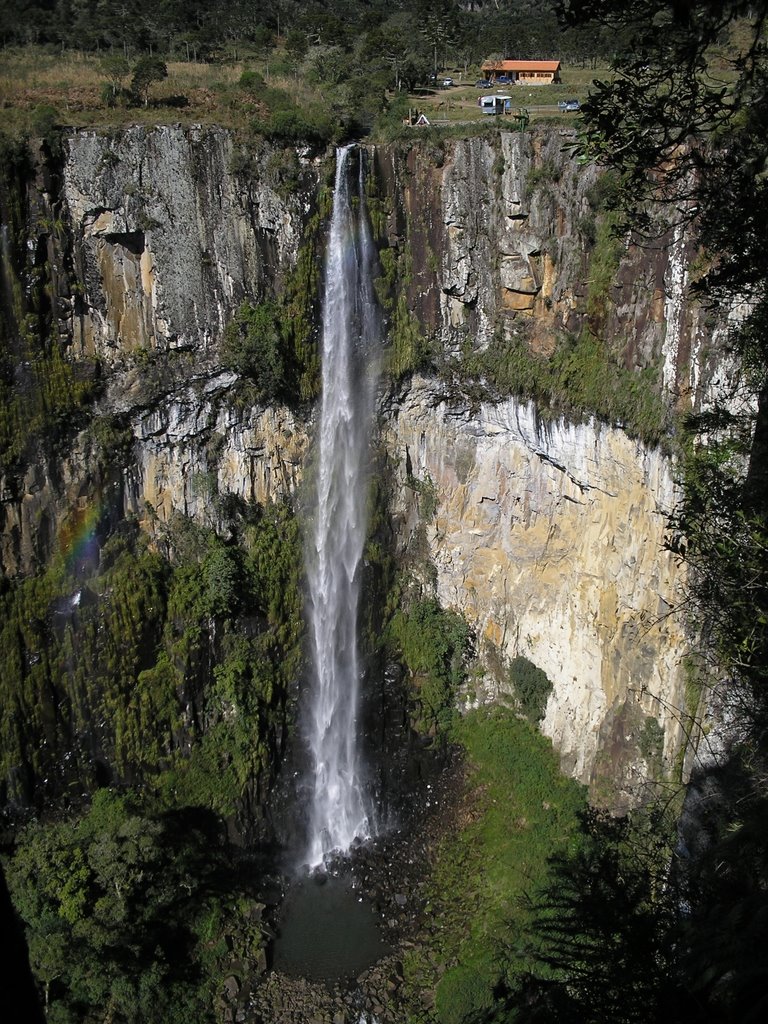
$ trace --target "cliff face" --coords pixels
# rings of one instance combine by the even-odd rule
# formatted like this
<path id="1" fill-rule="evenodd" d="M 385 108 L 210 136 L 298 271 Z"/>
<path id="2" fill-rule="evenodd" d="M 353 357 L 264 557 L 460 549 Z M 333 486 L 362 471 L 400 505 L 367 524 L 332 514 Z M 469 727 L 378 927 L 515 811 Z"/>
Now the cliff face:
<path id="1" fill-rule="evenodd" d="M 463 611 L 489 649 L 486 664 L 498 665 L 466 700 L 489 700 L 511 689 L 503 660 L 525 656 L 546 672 L 553 686 L 542 727 L 560 751 L 563 767 L 590 787 L 592 799 L 618 808 L 637 802 L 651 779 L 680 766 L 685 709 L 685 622 L 671 611 L 682 602 L 685 582 L 680 565 L 664 548 L 666 515 L 675 505 L 674 469 L 668 458 L 610 426 L 539 416 L 534 405 L 511 398 L 496 401 L 476 387 L 472 403 L 458 396 L 453 375 L 439 382 L 416 378 L 384 411 L 384 437 L 396 468 L 395 508 L 404 550 L 424 529 L 442 603 Z M 406 154 L 391 150 L 377 154 L 377 170 L 392 198 L 389 244 L 414 255 L 408 288 L 409 303 L 442 354 L 449 356 L 521 339 L 532 353 L 548 357 L 562 340 L 587 330 L 598 336 L 623 370 L 653 372 L 666 405 L 696 406 L 706 402 L 715 360 L 699 310 L 685 299 L 691 244 L 683 231 L 663 231 L 645 246 L 618 242 L 600 229 L 600 184 L 595 167 L 581 166 L 570 156 L 571 134 L 553 129 L 533 135 L 503 134 L 498 143 L 468 140 L 436 153 L 414 147 Z M 435 497 L 435 517 L 423 523 L 424 487 Z"/>
<path id="2" fill-rule="evenodd" d="M 129 453 L 121 452 L 122 473 L 110 452 L 102 452 L 91 433 L 80 434 L 69 451 L 52 462 L 44 444 L 27 451 L 28 468 L 3 478 L 1 565 L 8 575 L 26 574 L 47 561 L 71 510 L 99 491 L 110 503 L 113 516 L 137 515 L 148 527 L 179 510 L 213 526 L 218 522 L 210 499 L 228 493 L 261 503 L 294 489 L 307 439 L 306 429 L 288 409 L 237 404 L 231 399 L 235 375 L 221 367 L 220 348 L 224 328 L 244 298 L 259 299 L 280 289 L 297 260 L 299 245 L 317 193 L 318 166 L 292 156 L 293 192 L 286 191 L 272 151 L 251 154 L 246 175 L 231 170 L 239 156 L 228 133 L 213 129 L 135 128 L 114 137 L 93 132 L 77 133 L 69 139 L 57 186 L 41 175 L 31 184 L 28 200 L 28 251 L 46 250 L 46 268 L 57 296 L 55 329 L 75 367 L 98 378 L 97 420 L 116 420 L 130 436 Z M 22 274 L 30 278 L 36 267 L 30 261 Z"/>
<path id="3" fill-rule="evenodd" d="M 40 444 L 22 471 L 4 479 L 0 551 L 6 575 L 28 574 L 48 559 L 73 508 L 107 497 L 114 519 L 135 515 L 150 533 L 176 511 L 217 527 L 217 496 L 265 503 L 297 488 L 309 443 L 309 423 L 289 409 L 234 401 L 236 375 L 220 363 L 223 329 L 242 300 L 278 293 L 293 269 L 323 182 L 321 166 L 302 154 L 256 151 L 245 160 L 223 130 L 168 128 L 130 130 L 115 137 L 84 131 L 71 137 L 55 195 L 38 182 L 39 199 L 55 211 L 66 239 L 50 249 L 59 295 L 57 329 L 69 358 L 98 367 L 97 417 L 119 423 L 123 433 L 119 458 L 90 431 L 80 431 L 64 453 L 53 454 Z M 546 671 L 553 684 L 543 728 L 559 748 L 566 768 L 615 805 L 636 800 L 643 780 L 672 765 L 683 742 L 676 711 L 684 705 L 681 660 L 684 649 L 683 623 L 666 615 L 679 599 L 679 570 L 663 550 L 664 512 L 674 504 L 673 470 L 663 455 L 629 439 L 621 430 L 593 423 L 539 422 L 532 405 L 511 399 L 470 403 L 455 390 L 419 377 L 382 406 L 382 429 L 399 484 L 391 500 L 402 548 L 417 527 L 412 479 L 434 483 L 437 510 L 425 529 L 441 602 L 464 612 L 497 658 L 523 654 Z M 500 340 L 521 340 L 533 354 L 549 355 L 561 335 L 576 335 L 586 326 L 611 340 L 612 358 L 625 369 L 656 367 L 668 402 L 699 400 L 712 370 L 703 360 L 703 326 L 683 298 L 688 251 L 684 236 L 650 248 L 613 247 L 606 283 L 596 282 L 596 250 L 607 244 L 597 231 L 596 171 L 578 166 L 569 153 L 571 135 L 554 130 L 371 152 L 381 241 L 394 257 L 408 308 L 442 359 L 484 349 Z M 504 690 L 503 672 L 489 673 L 468 700 L 485 699 Z M 48 240 L 48 231 L 29 221 L 30 251 Z"/>
<path id="4" fill-rule="evenodd" d="M 524 338 L 533 352 L 550 355 L 559 336 L 577 335 L 586 326 L 608 343 L 617 362 L 632 370 L 655 368 L 670 400 L 698 401 L 712 374 L 702 343 L 708 339 L 697 307 L 685 301 L 687 270 L 692 254 L 690 240 L 683 230 L 668 231 L 660 221 L 656 237 L 618 242 L 600 226 L 608 188 L 593 165 L 583 165 L 573 157 L 574 133 L 552 127 L 535 133 L 507 133 L 495 140 L 471 139 L 435 148 L 412 146 L 406 152 L 393 147 L 375 152 L 375 169 L 392 211 L 387 224 L 388 244 L 413 262 L 404 279 L 409 305 L 426 331 L 438 338 L 441 350 L 448 353 L 485 348 L 495 339 Z"/>
<path id="5" fill-rule="evenodd" d="M 508 659 L 523 655 L 545 671 L 553 685 L 542 727 L 559 748 L 564 769 L 592 787 L 593 797 L 624 807 L 637 800 L 648 777 L 670 769 L 683 741 L 679 710 L 684 700 L 681 661 L 685 647 L 684 622 L 668 613 L 681 601 L 680 574 L 675 560 L 664 550 L 665 512 L 674 507 L 675 491 L 670 467 L 660 452 L 647 450 L 618 430 L 587 423 L 540 422 L 532 405 L 512 399 L 476 409 L 446 400 L 434 382 L 418 379 L 400 404 L 392 407 L 386 425 L 387 448 L 397 456 L 397 507 L 404 539 L 418 527 L 418 510 L 413 508 L 414 480 L 434 486 L 436 509 L 426 526 L 426 538 L 437 572 L 437 591 L 442 603 L 462 611 L 485 643 Z M 503 673 L 485 675 L 467 701 L 493 699 L 511 688 Z M 648 725 L 650 715 L 664 733 Z"/>
<path id="6" fill-rule="evenodd" d="M 278 193 L 265 166 L 258 164 L 247 181 L 231 172 L 235 152 L 230 134 L 219 130 L 164 127 L 149 131 L 137 127 L 113 138 L 93 132 L 79 132 L 70 139 L 63 177 L 63 195 L 75 240 L 77 276 L 83 287 L 83 300 L 72 323 L 74 349 L 113 365 L 138 349 L 193 349 L 199 359 L 216 345 L 236 305 L 245 297 L 257 295 L 274 286 L 286 269 L 295 263 L 305 210 L 300 195 L 292 199 Z M 313 174 L 311 182 L 302 182 L 311 194 L 317 190 Z"/>

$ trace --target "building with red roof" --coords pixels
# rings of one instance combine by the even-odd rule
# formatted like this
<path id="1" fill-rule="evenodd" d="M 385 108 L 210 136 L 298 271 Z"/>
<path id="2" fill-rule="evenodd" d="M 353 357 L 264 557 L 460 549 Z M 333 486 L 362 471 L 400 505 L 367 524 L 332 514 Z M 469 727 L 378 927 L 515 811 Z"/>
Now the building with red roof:
<path id="1" fill-rule="evenodd" d="M 542 85 L 561 82 L 560 74 L 561 62 L 557 60 L 491 60 L 483 63 L 481 72 L 492 82 L 498 82 L 500 78 L 503 84 L 509 83 L 513 84 Z"/>

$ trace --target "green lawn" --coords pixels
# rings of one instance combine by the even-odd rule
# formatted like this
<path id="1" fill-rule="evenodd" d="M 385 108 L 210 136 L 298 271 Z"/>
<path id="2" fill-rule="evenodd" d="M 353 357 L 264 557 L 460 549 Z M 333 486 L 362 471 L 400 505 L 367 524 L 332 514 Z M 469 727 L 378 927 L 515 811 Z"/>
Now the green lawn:
<path id="1" fill-rule="evenodd" d="M 491 119 L 482 113 L 478 105 L 479 97 L 493 91 L 509 95 L 512 100 L 513 109 L 519 107 L 534 108 L 540 106 L 555 106 L 560 100 L 576 98 L 583 102 L 587 97 L 593 80 L 607 77 L 609 73 L 608 65 L 599 65 L 595 68 L 565 67 L 562 73 L 563 83 L 555 85 L 531 86 L 501 86 L 496 90 L 475 88 L 475 82 L 481 78 L 480 73 L 464 75 L 459 69 L 446 71 L 445 75 L 454 79 L 455 85 L 448 88 L 418 90 L 411 95 L 412 105 L 425 112 L 430 121 L 460 122 L 470 120 Z M 565 123 L 572 123 L 578 115 L 573 113 L 563 114 L 558 112 L 553 115 Z M 534 120 L 552 116 L 554 112 L 541 113 L 532 108 L 531 115 Z"/>
<path id="2" fill-rule="evenodd" d="M 224 63 L 167 62 L 168 77 L 151 88 L 149 106 L 128 105 L 122 100 L 110 107 L 102 96 L 109 79 L 98 56 L 74 52 L 52 53 L 42 47 L 0 49 L 0 131 L 36 133 L 36 122 L 41 108 L 54 108 L 58 122 L 65 127 L 98 127 L 176 122 L 214 123 L 233 128 L 246 126 L 258 113 L 238 85 L 243 70 L 255 70 L 262 74 L 269 87 L 280 89 L 292 97 L 300 108 L 325 103 L 323 90 L 290 72 L 279 52 L 271 55 L 268 61 L 253 54 L 241 60 Z M 458 84 L 451 88 L 418 90 L 408 98 L 412 105 L 424 111 L 431 121 L 462 122 L 487 119 L 476 104 L 482 92 L 473 85 L 480 77 L 479 70 L 448 69 L 444 73 Z M 595 69 L 564 67 L 562 85 L 533 87 L 507 87 L 514 106 L 555 105 L 559 100 L 574 97 L 585 100 L 592 79 L 607 75 L 607 66 Z M 574 121 L 574 114 L 556 114 L 565 123 Z M 545 115 L 532 111 L 534 120 Z M 127 88 L 130 75 L 121 83 Z"/>
<path id="3" fill-rule="evenodd" d="M 415 996 L 409 1020 L 414 1024 L 435 1020 L 435 1015 L 418 1010 L 419 993 L 433 986 L 440 975 L 436 993 L 436 1016 L 440 1024 L 457 1024 L 491 1007 L 498 984 L 514 985 L 515 977 L 527 967 L 526 934 L 531 914 L 524 898 L 538 889 L 546 879 L 548 858 L 579 843 L 578 814 L 586 806 L 584 788 L 560 773 L 558 759 L 551 742 L 509 708 L 497 707 L 470 712 L 458 725 L 455 736 L 465 749 L 470 769 L 461 829 L 442 843 L 433 872 L 433 902 L 427 913 L 433 923 L 423 945 L 405 958 L 406 980 Z"/>

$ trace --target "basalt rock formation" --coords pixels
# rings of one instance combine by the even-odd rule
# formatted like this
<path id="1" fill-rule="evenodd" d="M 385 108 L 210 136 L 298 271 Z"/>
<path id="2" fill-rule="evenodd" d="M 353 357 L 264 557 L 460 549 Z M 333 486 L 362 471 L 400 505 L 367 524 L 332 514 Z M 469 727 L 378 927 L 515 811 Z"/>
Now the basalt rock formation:
<path id="1" fill-rule="evenodd" d="M 493 699 L 506 691 L 504 661 L 522 655 L 545 671 L 552 685 L 542 726 L 560 752 L 564 768 L 591 786 L 594 799 L 619 809 L 641 799 L 644 782 L 679 765 L 683 744 L 685 621 L 670 614 L 681 602 L 682 572 L 664 546 L 665 518 L 675 501 L 674 466 L 664 451 L 587 412 L 538 406 L 475 378 L 472 390 L 461 379 L 461 362 L 505 344 L 521 345 L 533 358 L 547 359 L 563 338 L 587 331 L 605 341 L 611 363 L 647 382 L 666 409 L 704 403 L 717 357 L 701 315 L 683 296 L 690 252 L 684 232 L 667 232 L 645 247 L 604 232 L 598 171 L 574 160 L 571 134 L 555 128 L 485 138 L 371 148 L 369 193 L 393 335 L 410 325 L 429 346 L 432 372 L 408 366 L 391 388 L 382 388 L 379 423 L 395 486 L 389 501 L 399 551 L 424 538 L 439 601 L 463 613 L 477 632 L 485 669 L 465 702 Z M 295 272 L 311 228 L 321 220 L 327 163 L 315 154 L 241 145 L 224 129 L 169 126 L 116 133 L 78 132 L 64 139 L 61 161 L 40 154 L 28 172 L 15 219 L 3 208 L 5 332 L 18 383 L 24 376 L 23 324 L 36 296 L 37 332 L 92 390 L 53 440 L 40 430 L 3 463 L 0 514 L 0 562 L 7 578 L 29 577 L 53 558 L 73 520 L 95 504 L 108 509 L 105 528 L 131 517 L 152 537 L 178 513 L 223 530 L 222 498 L 266 505 L 299 489 L 315 420 L 309 402 L 243 402 L 237 372 L 222 363 L 222 337 L 241 302 L 279 296 Z M 425 515 L 424 487 L 435 497 Z M 104 423 L 118 431 L 104 440 Z"/>

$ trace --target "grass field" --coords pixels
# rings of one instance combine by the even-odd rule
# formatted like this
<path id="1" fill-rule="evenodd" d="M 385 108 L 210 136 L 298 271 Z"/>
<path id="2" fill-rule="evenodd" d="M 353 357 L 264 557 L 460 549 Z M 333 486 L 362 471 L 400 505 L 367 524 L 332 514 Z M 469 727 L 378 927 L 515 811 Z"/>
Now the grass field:
<path id="1" fill-rule="evenodd" d="M 102 95 L 108 80 L 99 57 L 75 52 L 52 53 L 40 48 L 0 49 L 0 129 L 13 133 L 35 130 L 35 114 L 42 107 L 53 108 L 62 127 L 115 126 L 139 123 L 199 122 L 241 128 L 253 113 L 237 84 L 244 69 L 258 70 L 270 85 L 291 94 L 299 105 L 325 102 L 323 87 L 310 84 L 299 73 L 290 73 L 278 51 L 266 62 L 263 58 L 219 63 L 167 62 L 168 77 L 151 88 L 149 106 L 130 105 L 123 101 L 109 107 Z M 474 88 L 480 73 L 478 69 L 467 71 L 462 82 L 462 70 L 447 69 L 444 73 L 458 84 L 448 89 L 422 89 L 410 96 L 413 106 L 425 112 L 431 121 L 461 122 L 483 120 L 477 98 L 485 91 Z M 533 87 L 513 86 L 507 88 L 514 106 L 554 105 L 564 98 L 585 99 L 592 79 L 606 73 L 606 69 L 564 68 L 562 85 Z M 573 114 L 559 114 L 565 123 L 573 121 Z M 533 120 L 544 115 L 532 110 Z M 129 85 L 129 75 L 122 85 Z"/>
<path id="2" fill-rule="evenodd" d="M 418 90 L 413 96 L 413 104 L 425 113 L 430 120 L 454 122 L 481 119 L 488 116 L 482 114 L 478 105 L 479 97 L 494 91 L 511 96 L 513 109 L 519 107 L 533 108 L 531 112 L 532 120 L 553 116 L 549 113 L 537 112 L 535 108 L 541 106 L 555 106 L 560 100 L 576 98 L 583 102 L 587 97 L 591 83 L 597 78 L 606 78 L 609 72 L 607 66 L 603 65 L 595 69 L 565 66 L 562 71 L 563 83 L 556 85 L 528 86 L 516 85 L 501 87 L 497 90 L 476 88 L 477 75 L 462 76 L 462 70 L 448 71 L 444 75 L 453 78 L 455 85 L 448 88 Z M 557 113 L 558 117 L 566 123 L 572 122 L 577 115 Z"/>
<path id="3" fill-rule="evenodd" d="M 214 121 L 227 124 L 232 122 L 231 103 L 227 102 L 243 70 L 243 65 L 235 63 L 223 65 L 186 62 L 167 62 L 168 77 L 151 88 L 151 104 L 147 107 L 118 104 L 110 108 L 104 101 L 101 93 L 108 80 L 97 57 L 72 52 L 55 55 L 31 48 L 22 50 L 0 50 L 0 128 L 18 132 L 29 127 L 35 110 L 42 106 L 54 107 L 61 124 L 66 127 L 113 125 L 142 122 L 195 121 Z M 128 85 L 130 75 L 123 84 Z"/>

